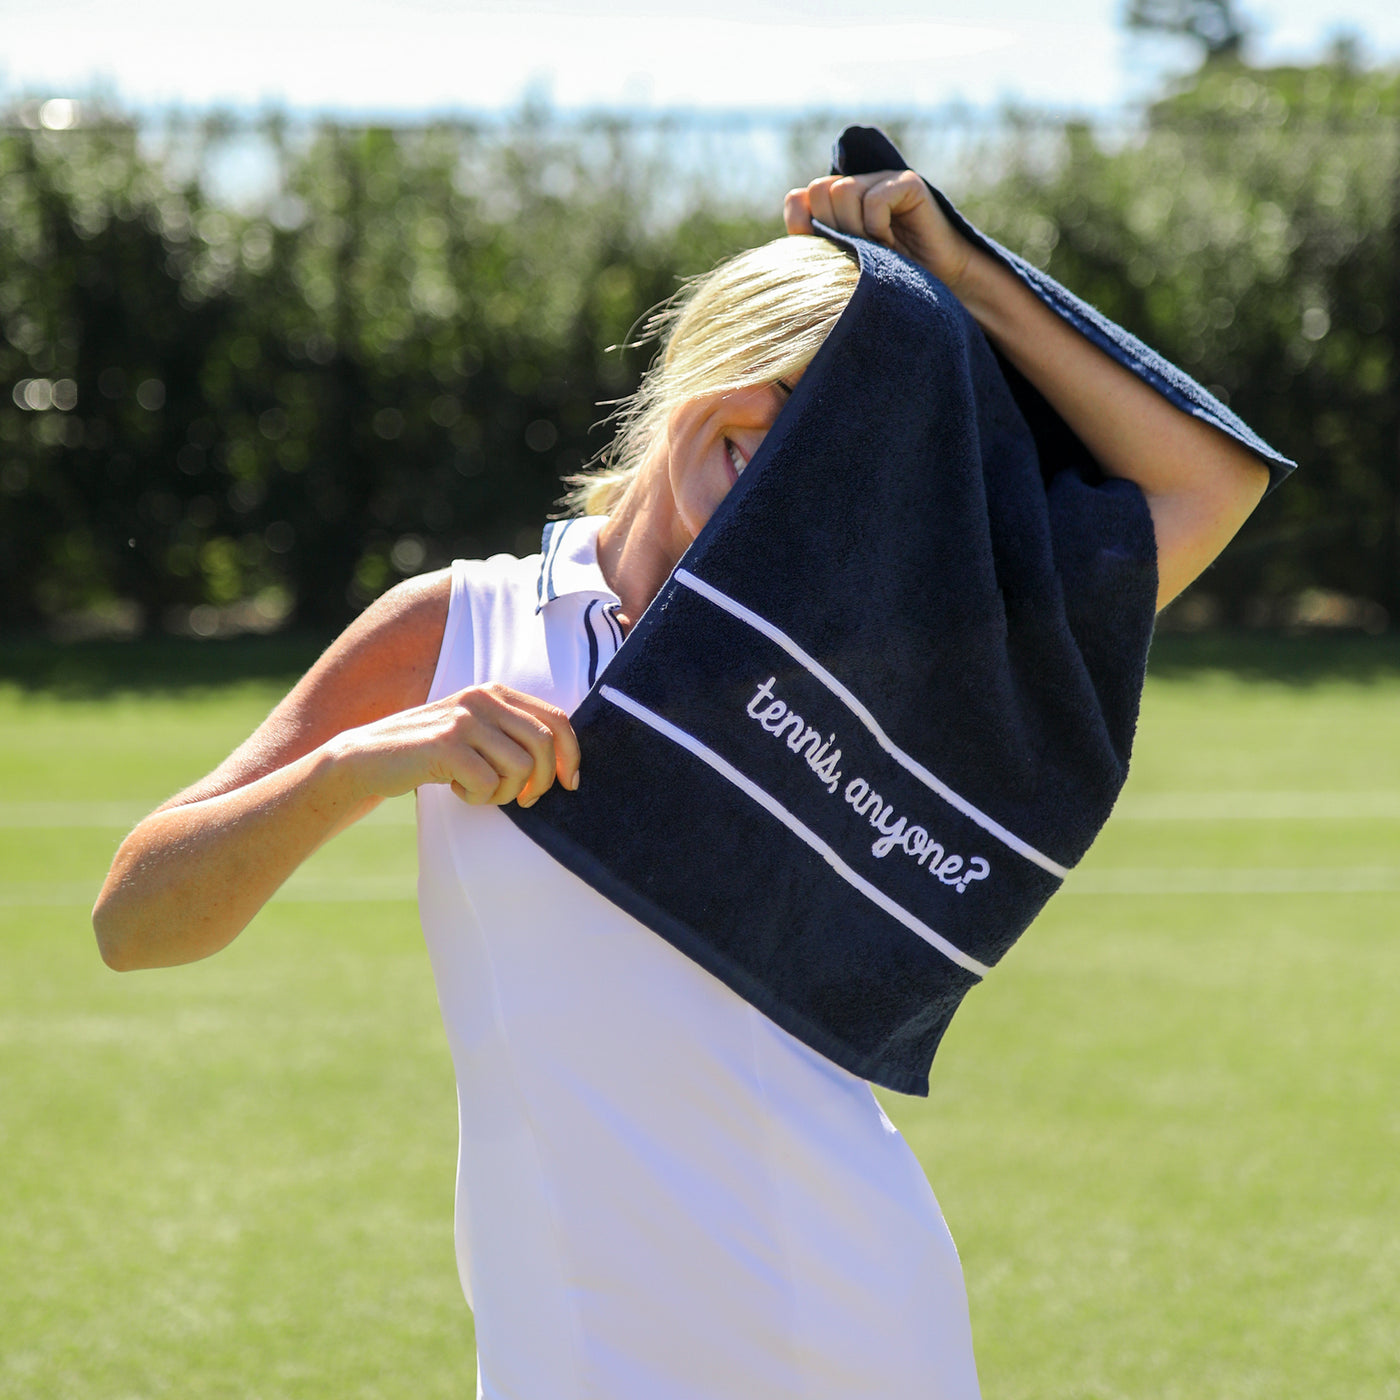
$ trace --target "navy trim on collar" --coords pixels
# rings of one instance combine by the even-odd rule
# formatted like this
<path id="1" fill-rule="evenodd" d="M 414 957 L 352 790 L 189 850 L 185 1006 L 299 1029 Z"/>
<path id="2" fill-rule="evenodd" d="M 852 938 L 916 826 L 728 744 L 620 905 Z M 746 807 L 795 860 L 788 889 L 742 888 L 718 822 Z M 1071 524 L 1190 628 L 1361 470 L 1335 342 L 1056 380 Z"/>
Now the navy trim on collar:
<path id="1" fill-rule="evenodd" d="M 537 613 L 559 597 L 572 594 L 589 594 L 605 600 L 610 607 L 621 602 L 607 583 L 597 562 L 597 536 L 604 523 L 604 517 L 581 517 L 547 522 L 542 537 L 540 573 L 537 584 Z"/>
<path id="2" fill-rule="evenodd" d="M 554 564 L 559 546 L 562 542 L 570 521 L 550 521 L 545 525 L 542 538 L 542 563 L 537 588 L 537 612 L 546 603 L 554 600 L 558 595 L 554 573 Z"/>

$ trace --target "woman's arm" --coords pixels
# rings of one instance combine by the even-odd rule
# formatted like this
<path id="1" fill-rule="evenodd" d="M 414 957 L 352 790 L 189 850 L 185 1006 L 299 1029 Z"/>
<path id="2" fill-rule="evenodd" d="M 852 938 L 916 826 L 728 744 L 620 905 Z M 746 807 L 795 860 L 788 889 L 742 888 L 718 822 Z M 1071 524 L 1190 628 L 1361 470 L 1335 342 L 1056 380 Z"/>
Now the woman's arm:
<path id="1" fill-rule="evenodd" d="M 474 687 L 427 705 L 447 612 L 451 578 L 444 572 L 406 582 L 376 602 L 340 636 L 246 742 L 212 773 L 147 816 L 122 842 L 92 914 L 102 957 L 116 969 L 174 965 L 210 955 L 232 941 L 295 868 L 323 843 L 388 798 L 427 783 L 447 783 L 468 803 L 534 802 L 558 778 L 569 788 L 578 786 L 578 747 L 566 715 L 556 708 L 503 686 Z"/>
<path id="2" fill-rule="evenodd" d="M 1086 445 L 1106 474 L 1132 480 L 1144 490 L 1158 544 L 1159 610 L 1195 579 L 1226 545 L 1262 497 L 1269 475 L 1261 460 L 1233 438 L 1176 407 L 1092 343 L 1048 307 L 1012 271 L 970 243 L 951 226 L 919 175 L 907 171 L 821 179 L 786 196 L 785 219 L 789 233 L 810 232 L 812 220 L 886 244 L 921 264 L 951 288 L 999 350 L 1033 383 Z"/>

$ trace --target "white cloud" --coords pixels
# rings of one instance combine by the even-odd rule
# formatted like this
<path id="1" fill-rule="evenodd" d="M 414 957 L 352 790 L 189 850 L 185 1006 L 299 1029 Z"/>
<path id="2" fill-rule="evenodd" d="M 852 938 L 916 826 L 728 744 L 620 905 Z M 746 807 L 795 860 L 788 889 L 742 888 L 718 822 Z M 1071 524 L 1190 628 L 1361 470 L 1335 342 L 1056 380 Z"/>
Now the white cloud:
<path id="1" fill-rule="evenodd" d="M 517 105 L 528 90 L 546 91 L 558 106 L 631 106 L 763 109 L 823 106 L 877 111 L 963 100 L 978 106 L 1008 99 L 1031 105 L 1108 107 L 1151 84 L 1154 60 L 1121 33 L 1117 0 L 1059 0 L 1053 11 L 1036 0 L 983 0 L 975 7 L 943 6 L 931 20 L 927 0 L 882 0 L 879 21 L 854 17 L 846 0 L 710 0 L 704 11 L 648 0 L 529 0 L 514 4 L 450 0 L 244 0 L 236 7 L 191 6 L 188 0 L 57 0 L 47 5 L 0 0 L 5 35 L 3 74 L 8 91 L 81 91 L 102 78 L 129 102 L 251 105 L 267 100 L 305 109 L 409 114 L 432 110 L 488 110 Z M 1314 0 L 1274 0 L 1245 7 L 1261 21 L 1269 52 L 1306 49 L 1347 16 L 1318 17 Z M 1391 0 L 1348 0 L 1352 22 L 1379 47 L 1400 46 L 1400 8 Z"/>
<path id="2" fill-rule="evenodd" d="M 22 21 L 7 25 L 6 76 L 9 88 L 79 89 L 102 77 L 127 101 L 250 104 L 269 98 L 299 107 L 416 112 L 429 108 L 493 109 L 516 104 L 530 87 L 547 90 L 559 106 L 626 105 L 717 108 L 785 108 L 815 105 L 929 105 L 957 97 L 979 103 L 1013 90 L 1041 100 L 1057 87 L 1045 58 L 1047 47 L 1070 58 L 1096 93 L 1113 82 L 1112 36 L 1103 26 L 928 20 L 926 6 L 891 2 L 878 22 L 851 20 L 849 9 L 817 1 L 781 9 L 769 0 L 718 0 L 704 14 L 632 0 L 602 13 L 595 0 L 546 0 L 487 9 L 422 0 L 344 0 L 333 6 L 310 0 L 250 0 L 236 8 L 204 9 L 166 0 L 119 6 L 106 0 L 74 0 L 25 10 Z"/>

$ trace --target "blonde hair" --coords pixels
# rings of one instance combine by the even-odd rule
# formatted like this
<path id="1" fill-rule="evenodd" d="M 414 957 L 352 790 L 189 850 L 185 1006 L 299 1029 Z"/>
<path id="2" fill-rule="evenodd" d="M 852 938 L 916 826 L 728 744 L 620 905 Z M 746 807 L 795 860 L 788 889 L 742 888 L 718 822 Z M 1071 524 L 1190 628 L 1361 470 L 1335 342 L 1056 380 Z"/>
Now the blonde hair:
<path id="1" fill-rule="evenodd" d="M 659 337 L 661 346 L 635 393 L 620 402 L 612 416 L 616 429 L 611 443 L 598 457 L 599 466 L 567 478 L 566 509 L 579 514 L 608 514 L 616 505 L 674 410 L 690 399 L 784 379 L 805 369 L 850 300 L 860 274 L 857 260 L 827 240 L 816 236 L 788 236 L 739 254 L 684 284 L 676 296 L 651 312 L 643 323 L 642 341 Z"/>

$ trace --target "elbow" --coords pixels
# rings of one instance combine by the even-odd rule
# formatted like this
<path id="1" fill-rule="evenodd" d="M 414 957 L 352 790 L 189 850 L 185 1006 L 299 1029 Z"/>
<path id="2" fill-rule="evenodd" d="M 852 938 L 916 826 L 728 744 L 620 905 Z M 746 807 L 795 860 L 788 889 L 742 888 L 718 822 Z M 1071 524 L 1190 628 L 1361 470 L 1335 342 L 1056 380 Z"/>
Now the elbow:
<path id="1" fill-rule="evenodd" d="M 123 972 L 136 970 L 143 965 L 125 955 L 121 947 L 99 937 L 98 941 L 99 951 L 106 966 L 116 972 Z"/>
<path id="2" fill-rule="evenodd" d="M 191 925 L 186 918 L 171 915 L 168 905 L 125 891 L 119 882 L 109 878 L 93 908 L 91 918 L 99 952 L 106 966 L 117 972 L 173 967 L 207 957 L 228 942 L 237 932 L 236 928 L 210 930 Z"/>
<path id="3" fill-rule="evenodd" d="M 133 942 L 114 908 L 105 888 L 92 910 L 92 923 L 100 955 L 107 966 L 116 972 L 134 970 L 144 965 L 135 954 Z"/>
<path id="4" fill-rule="evenodd" d="M 147 931 L 151 925 L 152 910 L 125 887 L 116 862 L 103 885 L 92 910 L 91 919 L 99 952 L 105 964 L 114 971 L 129 971 L 160 965 Z"/>
<path id="5" fill-rule="evenodd" d="M 156 965 L 149 942 L 148 932 L 152 924 L 153 908 L 146 882 L 142 882 L 140 861 L 132 845 L 132 837 L 128 836 L 119 848 L 92 909 L 91 920 L 99 952 L 105 964 L 114 971 L 131 971 Z"/>

